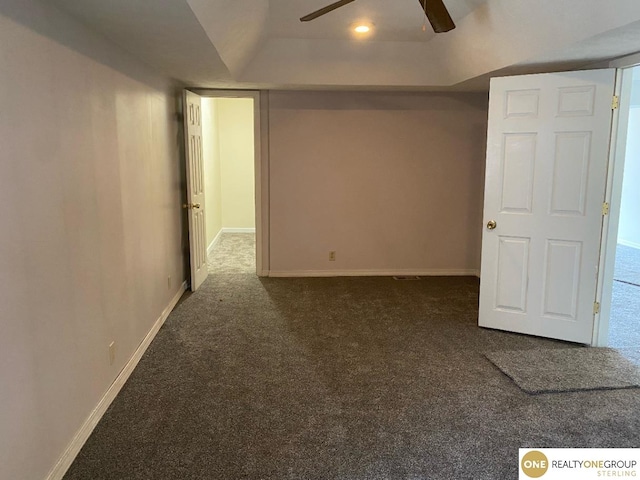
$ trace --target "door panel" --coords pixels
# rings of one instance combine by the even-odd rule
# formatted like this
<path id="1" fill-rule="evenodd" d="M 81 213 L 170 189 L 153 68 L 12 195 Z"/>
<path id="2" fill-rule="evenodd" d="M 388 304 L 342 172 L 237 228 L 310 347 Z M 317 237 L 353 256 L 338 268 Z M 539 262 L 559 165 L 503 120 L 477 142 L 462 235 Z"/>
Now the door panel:
<path id="1" fill-rule="evenodd" d="M 505 118 L 537 118 L 539 109 L 539 98 L 540 92 L 537 88 L 533 90 L 509 90 L 505 92 Z"/>
<path id="2" fill-rule="evenodd" d="M 549 212 L 553 215 L 561 215 L 584 216 L 590 158 L 591 132 L 562 132 L 555 135 L 554 170 L 552 184 L 551 207 Z"/>
<path id="3" fill-rule="evenodd" d="M 502 204 L 501 213 L 531 213 L 533 193 L 536 141 L 536 134 L 511 134 L 504 137 L 503 156 Z"/>
<path id="4" fill-rule="evenodd" d="M 204 177 L 204 169 L 202 149 L 201 98 L 192 92 L 185 91 L 184 97 L 185 113 L 185 130 L 187 185 L 187 195 L 188 201 L 185 206 L 188 210 L 189 224 L 190 257 L 191 271 L 191 290 L 196 291 L 208 276 L 206 235 Z"/>
<path id="5" fill-rule="evenodd" d="M 554 317 L 567 320 L 576 321 L 576 316 L 578 300 L 578 291 L 580 279 L 580 270 L 582 254 L 582 242 L 553 240 L 547 240 L 545 270 L 543 278 L 544 284 L 543 316 L 550 318 Z"/>
<path id="6" fill-rule="evenodd" d="M 529 238 L 499 237 L 498 262 L 498 269 L 496 281 L 496 309 L 522 313 L 526 312 L 528 267 L 529 255 Z"/>
<path id="7" fill-rule="evenodd" d="M 484 222 L 496 221 L 495 229 L 485 228 L 483 236 L 479 326 L 585 343 L 591 343 L 598 260 L 612 113 L 611 106 L 614 89 L 615 69 L 509 77 L 492 79 L 490 97 Z"/>

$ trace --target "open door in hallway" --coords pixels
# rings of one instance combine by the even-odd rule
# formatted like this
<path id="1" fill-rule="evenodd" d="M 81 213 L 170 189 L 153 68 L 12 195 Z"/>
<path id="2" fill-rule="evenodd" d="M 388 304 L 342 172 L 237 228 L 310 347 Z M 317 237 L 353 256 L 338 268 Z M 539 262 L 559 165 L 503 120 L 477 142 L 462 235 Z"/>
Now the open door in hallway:
<path id="1" fill-rule="evenodd" d="M 204 171 L 202 149 L 202 127 L 201 100 L 200 96 L 185 90 L 184 97 L 185 139 L 187 186 L 187 197 L 188 201 L 185 205 L 189 212 L 189 231 L 191 278 L 191 290 L 195 292 L 208 276 L 205 210 Z"/>
<path id="2" fill-rule="evenodd" d="M 480 326 L 588 344 L 592 343 L 598 265 L 610 138 L 615 76 L 615 69 L 495 78 L 491 82 L 486 174 L 479 322 Z"/>

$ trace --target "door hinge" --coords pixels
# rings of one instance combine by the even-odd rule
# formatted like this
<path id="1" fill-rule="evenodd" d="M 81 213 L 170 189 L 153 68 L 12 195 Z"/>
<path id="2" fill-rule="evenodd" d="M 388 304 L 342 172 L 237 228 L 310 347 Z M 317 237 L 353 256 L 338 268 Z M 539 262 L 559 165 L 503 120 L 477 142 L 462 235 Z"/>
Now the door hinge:
<path id="1" fill-rule="evenodd" d="M 594 315 L 600 313 L 600 303 L 595 301 L 593 311 Z"/>
<path id="2" fill-rule="evenodd" d="M 604 202 L 602 208 L 602 215 L 605 216 L 609 214 L 610 207 L 608 202 Z"/>
<path id="3" fill-rule="evenodd" d="M 615 110 L 619 108 L 619 97 L 618 95 L 614 95 L 613 97 L 612 104 L 612 110 Z"/>

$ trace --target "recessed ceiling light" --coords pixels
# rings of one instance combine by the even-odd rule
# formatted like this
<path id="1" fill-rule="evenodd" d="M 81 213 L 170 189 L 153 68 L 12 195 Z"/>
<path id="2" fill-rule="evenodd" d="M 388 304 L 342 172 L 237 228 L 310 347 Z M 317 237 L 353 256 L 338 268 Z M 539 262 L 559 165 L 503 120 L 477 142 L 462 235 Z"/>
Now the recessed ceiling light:
<path id="1" fill-rule="evenodd" d="M 370 31 L 370 27 L 367 25 L 359 25 L 354 28 L 355 33 L 361 33 L 359 34 L 367 33 Z"/>

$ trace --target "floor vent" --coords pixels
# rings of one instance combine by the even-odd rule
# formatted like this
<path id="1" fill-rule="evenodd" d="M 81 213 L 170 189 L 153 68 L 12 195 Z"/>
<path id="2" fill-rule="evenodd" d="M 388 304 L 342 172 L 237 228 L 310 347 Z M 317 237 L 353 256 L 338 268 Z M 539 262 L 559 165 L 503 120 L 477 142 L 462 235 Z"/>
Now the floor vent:
<path id="1" fill-rule="evenodd" d="M 419 280 L 422 278 L 418 276 L 393 276 L 393 279 L 396 280 Z"/>

